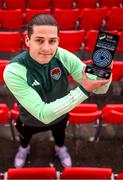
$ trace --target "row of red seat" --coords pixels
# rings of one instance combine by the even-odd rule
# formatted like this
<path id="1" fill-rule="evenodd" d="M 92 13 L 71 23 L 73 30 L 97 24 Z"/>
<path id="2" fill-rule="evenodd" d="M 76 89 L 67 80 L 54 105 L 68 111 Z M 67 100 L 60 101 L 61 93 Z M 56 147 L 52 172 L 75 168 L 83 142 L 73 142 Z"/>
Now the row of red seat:
<path id="1" fill-rule="evenodd" d="M 28 180 L 33 179 L 50 179 L 54 180 L 59 179 L 80 179 L 86 179 L 111 180 L 111 179 L 115 180 L 119 180 L 123 179 L 123 173 L 122 171 L 117 174 L 110 168 L 106 168 L 90 167 L 78 167 L 64 168 L 64 169 L 60 171 L 56 170 L 56 168 L 52 167 L 33 167 L 29 168 L 21 168 L 17 169 L 13 168 L 9 168 L 7 172 L 6 173 L 2 173 L 0 178 L 1 180 L 5 178 L 6 178 L 6 180 L 20 179 L 24 179 Z"/>
<path id="2" fill-rule="evenodd" d="M 107 104 L 101 109 L 99 109 L 97 104 L 93 103 L 88 104 L 84 103 L 77 106 L 72 110 L 69 113 L 69 124 L 79 124 L 96 123 L 97 125 L 97 131 L 95 135 L 95 139 L 96 141 L 99 140 L 101 129 L 104 124 L 123 124 L 123 104 Z M 10 110 L 7 105 L 4 103 L 2 104 L 1 102 L 0 107 L 0 124 L 10 124 L 11 132 L 12 132 L 13 140 L 15 140 L 15 134 L 13 124 L 16 123 L 17 120 L 19 115 L 18 106 L 16 102 Z"/>
<path id="3" fill-rule="evenodd" d="M 100 8 L 88 9 L 86 8 L 80 11 L 79 9 L 54 9 L 53 13 L 52 14 L 54 16 L 58 23 L 60 29 L 63 30 L 71 30 L 80 29 L 89 30 L 93 29 L 98 30 L 102 28 L 108 30 L 123 30 L 123 8 L 113 7 L 109 9 L 105 8 Z M 18 30 L 24 28 L 28 23 L 32 16 L 39 13 L 44 13 L 51 14 L 51 10 L 52 9 L 26 9 L 24 15 L 21 9 L 17 9 L 15 10 L 0 10 L 0 23 L 1 29 L 6 30 L 4 29 L 11 30 Z M 90 18 L 91 16 L 91 20 L 90 22 Z"/>
<path id="4" fill-rule="evenodd" d="M 89 52 L 93 52 L 99 31 L 97 30 L 92 30 L 88 31 L 82 30 L 78 30 L 74 31 L 70 30 L 71 31 L 60 31 L 59 37 L 60 35 L 60 41 L 59 46 L 73 52 L 79 51 L 83 53 Z M 20 52 L 24 50 L 27 50 L 27 47 L 25 43 L 25 37 L 27 32 L 25 30 L 21 35 L 21 33 L 16 31 L 14 32 L 0 31 L 0 52 Z M 118 34 L 120 37 L 117 49 L 116 48 L 116 52 L 121 53 L 123 52 L 123 31 L 119 32 L 120 31 L 109 31 L 114 34 Z"/>
<path id="5" fill-rule="evenodd" d="M 79 9 L 87 8 L 91 8 L 102 7 L 121 6 L 122 8 L 123 0 L 90 0 L 57 0 L 24 0 L 17 0 L 19 1 L 13 0 L 0 0 L 0 8 L 11 9 L 20 9 L 25 10 L 27 8 L 36 9 L 51 8 L 49 7 L 56 8 L 67 9 L 76 8 L 81 8 Z"/>

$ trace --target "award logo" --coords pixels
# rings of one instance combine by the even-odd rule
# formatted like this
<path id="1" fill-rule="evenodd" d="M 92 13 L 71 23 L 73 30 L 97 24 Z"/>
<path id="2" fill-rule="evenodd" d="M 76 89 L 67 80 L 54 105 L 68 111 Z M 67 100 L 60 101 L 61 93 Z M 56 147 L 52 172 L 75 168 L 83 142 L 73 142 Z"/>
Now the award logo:
<path id="1" fill-rule="evenodd" d="M 116 49 L 119 39 L 119 35 L 113 34 L 112 33 L 99 31 L 99 33 L 96 42 L 95 47 L 93 52 L 92 57 L 93 64 L 89 65 L 86 66 L 86 72 L 89 73 L 96 75 L 99 77 L 107 79 L 109 79 L 111 74 L 111 69 L 108 67 L 112 62 Z"/>

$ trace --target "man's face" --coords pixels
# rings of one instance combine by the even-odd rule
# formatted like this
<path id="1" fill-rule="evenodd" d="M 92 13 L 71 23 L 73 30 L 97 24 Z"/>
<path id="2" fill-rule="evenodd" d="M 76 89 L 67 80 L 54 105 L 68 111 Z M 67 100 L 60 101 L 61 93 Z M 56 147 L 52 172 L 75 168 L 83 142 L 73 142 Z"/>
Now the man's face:
<path id="1" fill-rule="evenodd" d="M 55 53 L 59 43 L 58 30 L 56 26 L 44 25 L 39 25 L 41 26 L 34 25 L 33 28 L 33 33 L 30 38 L 26 37 L 26 44 L 29 48 L 29 52 L 31 57 L 36 61 L 41 64 L 46 64 L 51 60 Z"/>

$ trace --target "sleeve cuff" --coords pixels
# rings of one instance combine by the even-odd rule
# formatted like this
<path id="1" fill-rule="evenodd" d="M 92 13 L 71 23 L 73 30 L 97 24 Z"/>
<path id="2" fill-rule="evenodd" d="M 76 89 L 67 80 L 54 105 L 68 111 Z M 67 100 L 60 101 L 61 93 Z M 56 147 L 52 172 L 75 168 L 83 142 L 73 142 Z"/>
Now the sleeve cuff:
<path id="1" fill-rule="evenodd" d="M 87 95 L 85 96 L 89 96 L 88 97 L 92 95 L 93 93 L 88 92 L 86 89 L 81 86 L 78 87 Z"/>

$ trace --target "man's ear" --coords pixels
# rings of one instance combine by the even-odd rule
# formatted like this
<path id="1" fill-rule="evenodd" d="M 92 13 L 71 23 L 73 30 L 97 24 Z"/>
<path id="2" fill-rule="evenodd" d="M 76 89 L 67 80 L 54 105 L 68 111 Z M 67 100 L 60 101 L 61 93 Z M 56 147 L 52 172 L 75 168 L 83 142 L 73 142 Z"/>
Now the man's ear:
<path id="1" fill-rule="evenodd" d="M 25 38 L 25 43 L 27 47 L 30 47 L 30 43 L 28 35 L 26 35 Z"/>

